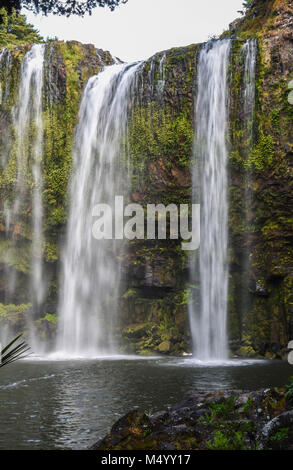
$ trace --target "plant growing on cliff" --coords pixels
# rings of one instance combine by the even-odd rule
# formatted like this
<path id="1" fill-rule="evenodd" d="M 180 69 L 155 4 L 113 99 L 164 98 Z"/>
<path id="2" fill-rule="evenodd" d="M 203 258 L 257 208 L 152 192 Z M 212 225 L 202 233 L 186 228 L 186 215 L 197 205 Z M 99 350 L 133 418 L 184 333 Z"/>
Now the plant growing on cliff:
<path id="1" fill-rule="evenodd" d="M 55 314 L 46 313 L 46 315 L 42 318 L 38 318 L 40 319 L 36 320 L 36 323 L 40 323 L 44 321 L 46 321 L 51 324 L 56 325 L 58 321 L 58 319 Z"/>
<path id="2" fill-rule="evenodd" d="M 226 434 L 225 432 L 218 430 L 215 434 L 213 442 L 208 442 L 206 447 L 210 450 L 247 450 L 248 448 L 244 441 L 244 436 L 241 431 L 237 431 L 231 435 L 232 434 Z"/>
<path id="3" fill-rule="evenodd" d="M 289 382 L 285 387 L 286 392 L 285 393 L 286 398 L 287 398 L 291 401 L 293 401 L 293 375 L 291 378 L 290 376 Z"/>
<path id="4" fill-rule="evenodd" d="M 0 303 L 0 323 L 2 319 L 3 321 L 7 318 L 12 318 L 18 315 L 24 314 L 26 312 L 31 308 L 31 304 L 17 304 L 19 305 L 11 304 L 4 304 Z"/>
<path id="5" fill-rule="evenodd" d="M 280 428 L 274 435 L 270 436 L 270 441 L 280 443 L 278 444 L 282 444 L 288 438 L 289 428 L 287 427 L 285 428 Z"/>
<path id="6" fill-rule="evenodd" d="M 244 165 L 248 169 L 254 169 L 260 171 L 267 167 L 270 167 L 273 161 L 274 153 L 274 141 L 271 135 L 266 135 L 261 133 L 258 140 L 257 144 L 252 148 L 248 158 Z"/>
<path id="7" fill-rule="evenodd" d="M 247 10 L 247 9 L 251 8 L 251 7 L 253 4 L 253 0 L 244 0 L 243 4 L 243 8 Z"/>

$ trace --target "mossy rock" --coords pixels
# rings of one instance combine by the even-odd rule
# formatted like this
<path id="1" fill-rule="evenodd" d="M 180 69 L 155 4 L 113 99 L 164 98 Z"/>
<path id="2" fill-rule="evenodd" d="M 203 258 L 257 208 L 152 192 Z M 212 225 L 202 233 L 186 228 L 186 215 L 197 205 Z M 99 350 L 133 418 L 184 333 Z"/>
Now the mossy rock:
<path id="1" fill-rule="evenodd" d="M 129 338 L 133 338 L 138 339 L 144 337 L 146 333 L 149 328 L 149 324 L 148 323 L 145 323 L 141 324 L 136 324 L 130 325 L 123 329 L 122 334 L 128 337 Z"/>
<path id="2" fill-rule="evenodd" d="M 253 348 L 252 346 L 242 346 L 237 350 L 237 354 L 240 356 L 245 357 L 256 357 L 257 353 L 256 352 Z"/>
<path id="3" fill-rule="evenodd" d="M 171 342 L 167 340 L 162 342 L 161 342 L 158 347 L 157 350 L 162 353 L 169 353 L 171 349 Z"/>

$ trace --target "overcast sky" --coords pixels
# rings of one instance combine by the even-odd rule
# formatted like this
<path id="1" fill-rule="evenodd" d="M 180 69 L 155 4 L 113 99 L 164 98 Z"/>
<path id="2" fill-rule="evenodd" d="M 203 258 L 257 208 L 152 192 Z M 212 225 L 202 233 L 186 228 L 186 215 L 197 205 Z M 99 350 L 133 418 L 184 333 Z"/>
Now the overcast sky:
<path id="1" fill-rule="evenodd" d="M 108 50 L 114 55 L 129 62 L 147 58 L 157 52 L 177 46 L 183 46 L 208 40 L 210 36 L 222 33 L 235 18 L 241 16 L 236 12 L 241 9 L 243 0 L 130 0 L 125 4 L 119 6 L 113 13 L 109 9 L 97 7 L 91 16 L 66 18 L 50 15 L 49 17 L 35 16 L 23 9 L 30 23 L 36 26 L 44 37 L 52 37 L 56 36 L 61 40 L 76 40 L 86 43 L 93 43 L 96 47 Z"/>

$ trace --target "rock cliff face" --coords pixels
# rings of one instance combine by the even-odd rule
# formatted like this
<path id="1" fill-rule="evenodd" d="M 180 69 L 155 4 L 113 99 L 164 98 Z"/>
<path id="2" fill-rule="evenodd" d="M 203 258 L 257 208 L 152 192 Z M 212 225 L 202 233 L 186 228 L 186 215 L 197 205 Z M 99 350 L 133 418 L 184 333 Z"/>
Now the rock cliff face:
<path id="1" fill-rule="evenodd" d="M 293 336 L 292 285 L 292 162 L 292 107 L 288 101 L 288 83 L 292 79 L 293 51 L 292 5 L 288 2 L 259 1 L 254 3 L 245 18 L 232 26 L 232 30 L 222 35 L 234 37 L 230 62 L 229 177 L 229 261 L 230 265 L 228 318 L 230 346 L 233 353 L 244 355 L 282 356 L 288 339 Z M 191 194 L 190 172 L 193 135 L 194 105 L 196 94 L 196 63 L 201 45 L 165 52 L 165 82 L 163 96 L 143 94 L 140 110 L 147 114 L 136 116 L 134 125 L 130 129 L 135 151 L 132 156 L 135 165 L 134 182 L 139 181 L 138 188 L 132 195 L 133 200 L 148 202 L 188 202 Z M 176 353 L 186 349 L 190 343 L 187 314 L 188 293 L 198 286 L 188 286 L 188 259 L 177 243 L 148 243 L 139 241 L 130 247 L 128 274 L 130 289 L 124 295 L 124 317 L 130 324 L 124 330 L 125 337 L 136 351 L 152 352 L 157 351 Z M 245 111 L 245 63 L 243 48 L 246 40 L 254 36 L 257 42 L 255 107 L 252 128 L 247 130 Z M 147 61 L 155 79 L 155 88 L 160 79 L 159 69 L 162 53 Z M 171 129 L 170 137 L 163 135 Z"/>
<path id="2" fill-rule="evenodd" d="M 292 122 L 293 110 L 288 101 L 288 84 L 292 77 L 293 41 L 292 6 L 291 2 L 281 1 L 256 1 L 252 6 L 246 17 L 233 32 L 237 37 L 246 38 L 252 35 L 258 37 L 258 58 L 257 63 L 255 124 L 253 130 L 253 144 L 249 155 L 245 157 L 243 135 L 240 130 L 241 114 L 232 111 L 231 128 L 231 143 L 234 148 L 230 160 L 230 228 L 231 260 L 231 302 L 230 319 L 231 337 L 238 338 L 242 343 L 241 351 L 246 354 L 256 352 L 268 355 L 281 354 L 281 347 L 293 333 L 292 322 L 292 215 L 288 209 L 292 204 L 292 149 L 293 129 Z M 248 216 L 249 228 L 245 232 L 241 223 L 241 212 L 243 205 L 243 163 L 249 173 L 249 189 L 250 207 Z M 248 308 L 241 309 L 239 302 L 243 297 L 240 285 L 248 288 Z M 239 269 L 246 244 L 249 262 L 241 277 Z M 240 94 L 236 79 L 232 87 L 232 94 L 235 103 L 239 102 Z"/>
<path id="3" fill-rule="evenodd" d="M 244 19 L 234 22 L 224 36 L 233 36 L 229 73 L 230 86 L 229 115 L 229 263 L 230 267 L 228 320 L 230 345 L 233 353 L 248 355 L 282 356 L 288 340 L 293 337 L 292 281 L 293 277 L 292 229 L 292 167 L 293 145 L 292 125 L 293 107 L 288 101 L 288 83 L 293 77 L 292 2 L 267 0 L 254 2 Z M 202 45 L 193 45 L 158 53 L 147 61 L 137 78 L 136 94 L 129 121 L 128 138 L 129 157 L 132 167 L 131 201 L 142 203 L 189 203 L 191 198 L 191 173 L 194 133 L 194 106 L 197 90 L 197 59 Z M 68 208 L 67 189 L 71 168 L 71 152 L 80 99 L 85 82 L 103 66 L 114 62 L 110 54 L 76 42 L 52 42 L 46 48 L 44 95 L 44 155 L 43 162 L 44 248 L 48 296 L 41 308 L 34 313 L 40 334 L 46 342 L 54 339 L 58 290 L 58 274 Z M 122 351 L 144 354 L 161 353 L 178 354 L 191 349 L 187 307 L 188 295 L 199 286 L 189 284 L 189 259 L 187 253 L 181 250 L 181 240 L 135 240 L 130 242 L 123 263 L 123 274 L 120 304 L 120 325 L 117 336 L 122 332 Z M 4 201 L 12 197 L 16 178 L 15 155 L 11 109 L 16 104 L 21 61 L 29 46 L 11 48 L 8 66 L 0 69 L 2 97 L 0 116 L 2 166 L 0 174 L 1 201 L 0 240 L 0 317 L 3 323 L 13 323 L 16 329 L 24 329 L 24 317 L 33 307 L 29 304 L 28 287 L 31 267 L 28 258 L 31 242 L 31 206 L 23 199 L 20 223 L 10 225 L 17 243 L 11 244 L 6 227 Z M 244 45 L 249 37 L 257 40 L 255 99 L 252 126 L 248 128 L 244 105 L 245 65 Z M 17 287 L 11 299 L 8 294 L 7 270 L 15 272 Z M 32 189 L 31 170 L 28 163 L 27 184 Z"/>

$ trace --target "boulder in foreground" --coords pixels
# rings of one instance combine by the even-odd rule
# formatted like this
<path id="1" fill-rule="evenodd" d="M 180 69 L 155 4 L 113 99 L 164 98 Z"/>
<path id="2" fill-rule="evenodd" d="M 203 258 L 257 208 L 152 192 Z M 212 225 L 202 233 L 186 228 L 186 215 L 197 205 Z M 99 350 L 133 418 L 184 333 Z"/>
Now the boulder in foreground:
<path id="1" fill-rule="evenodd" d="M 136 410 L 128 413 L 116 422 L 106 437 L 92 446 L 90 450 L 256 450 L 260 449 L 271 450 L 293 450 L 293 406 L 288 393 L 285 389 L 267 389 L 254 392 L 237 391 L 224 391 L 194 395 L 178 403 L 166 410 L 149 415 Z"/>

